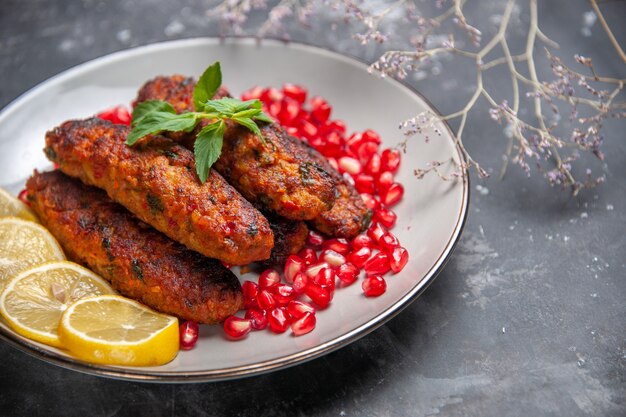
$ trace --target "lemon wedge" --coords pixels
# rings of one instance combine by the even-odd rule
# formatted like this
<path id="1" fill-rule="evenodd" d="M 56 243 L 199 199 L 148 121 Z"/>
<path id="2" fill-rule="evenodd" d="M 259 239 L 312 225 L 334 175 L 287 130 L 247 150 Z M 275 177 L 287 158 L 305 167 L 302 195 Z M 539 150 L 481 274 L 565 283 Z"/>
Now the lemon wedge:
<path id="1" fill-rule="evenodd" d="M 8 193 L 5 189 L 0 188 L 0 216 L 13 216 L 21 218 L 29 221 L 38 222 L 37 218 L 31 209 L 25 204 L 17 198 Z"/>
<path id="2" fill-rule="evenodd" d="M 164 364 L 172 360 L 177 354 L 179 346 L 178 320 L 174 317 L 156 312 L 137 302 L 120 296 L 110 295 L 101 295 L 82 299 L 73 304 L 64 312 L 59 325 L 59 333 L 61 342 L 72 354 L 81 359 L 93 363 L 136 366 L 155 366 Z"/>
<path id="3" fill-rule="evenodd" d="M 30 339 L 53 346 L 62 347 L 57 331 L 62 314 L 70 304 L 83 297 L 104 294 L 113 294 L 114 290 L 101 278 L 82 266 L 66 261 L 46 263 L 23 271 L 10 280 L 0 295 L 0 313 L 17 333 Z"/>
<path id="4" fill-rule="evenodd" d="M 28 267 L 41 264 L 50 261 L 57 261 L 65 259 L 63 252 L 55 238 L 41 225 L 15 217 L 1 217 L 0 222 L 0 292 L 3 288 L 7 280 Z"/>

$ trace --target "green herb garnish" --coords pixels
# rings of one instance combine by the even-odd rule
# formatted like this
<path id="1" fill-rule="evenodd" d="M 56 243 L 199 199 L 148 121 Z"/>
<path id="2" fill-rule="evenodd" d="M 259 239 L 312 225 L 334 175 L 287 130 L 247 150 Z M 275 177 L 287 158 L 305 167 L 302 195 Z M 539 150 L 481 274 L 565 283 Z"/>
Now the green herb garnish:
<path id="1" fill-rule="evenodd" d="M 197 136 L 194 146 L 194 150 L 197 173 L 202 183 L 206 181 L 211 167 L 220 156 L 225 128 L 225 120 L 229 119 L 249 129 L 254 133 L 264 142 L 263 136 L 256 122 L 273 123 L 272 119 L 262 111 L 262 104 L 258 99 L 245 101 L 228 97 L 217 100 L 211 100 L 222 84 L 222 76 L 219 61 L 205 69 L 195 87 L 193 96 L 195 112 L 176 114 L 175 110 L 169 103 L 157 100 L 150 100 L 138 104 L 133 111 L 131 125 L 132 129 L 126 141 L 127 146 L 132 146 L 140 139 L 148 135 L 157 134 L 164 131 L 173 132 L 192 132 L 202 119 L 209 119 L 214 121 L 201 129 Z"/>

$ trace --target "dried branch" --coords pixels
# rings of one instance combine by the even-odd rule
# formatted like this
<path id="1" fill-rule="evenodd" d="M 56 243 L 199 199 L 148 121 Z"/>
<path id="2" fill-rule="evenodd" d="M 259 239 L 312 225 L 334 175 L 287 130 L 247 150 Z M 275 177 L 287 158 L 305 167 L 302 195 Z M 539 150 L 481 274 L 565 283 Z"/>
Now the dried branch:
<path id="1" fill-rule="evenodd" d="M 458 111 L 442 116 L 426 112 L 418 115 L 400 124 L 407 138 L 400 145 L 405 148 L 410 137 L 418 135 L 428 140 L 427 132 L 433 131 L 439 135 L 438 123 L 454 120 L 458 122 L 456 142 L 465 158 L 450 175 L 442 174 L 441 167 L 451 161 L 432 161 L 427 167 L 414 170 L 418 179 L 431 172 L 446 180 L 463 177 L 471 167 L 482 177 L 489 175 L 465 148 L 464 133 L 469 115 L 483 99 L 489 105 L 491 118 L 504 125 L 507 138 L 500 178 L 504 176 L 510 163 L 518 164 L 529 176 L 533 165 L 546 177 L 550 184 L 571 188 L 573 194 L 604 181 L 604 175 L 593 178 L 588 168 L 582 180 L 576 178 L 572 165 L 584 151 L 603 161 L 601 130 L 606 119 L 626 118 L 626 103 L 617 101 L 624 89 L 625 79 L 599 76 L 591 59 L 577 55 L 574 60 L 591 74 L 586 75 L 567 66 L 547 48 L 555 49 L 559 46 L 544 34 L 539 26 L 536 0 L 527 0 L 530 11 L 530 19 L 523 52 L 515 54 L 511 52 L 507 39 L 510 35 L 511 17 L 517 0 L 507 2 L 496 33 L 482 47 L 482 32 L 470 23 L 464 12 L 466 0 L 454 0 L 436 16 L 428 17 L 419 11 L 415 3 L 405 0 L 394 0 L 384 6 L 375 7 L 361 0 L 322 0 L 322 7 L 339 15 L 341 20 L 352 24 L 355 40 L 362 44 L 373 42 L 383 45 L 392 39 L 383 29 L 386 21 L 401 11 L 412 32 L 406 35 L 413 49 L 387 50 L 370 66 L 371 73 L 403 79 L 447 54 L 471 61 L 476 69 L 476 86 L 469 100 Z M 268 17 L 257 32 L 259 37 L 284 31 L 283 19 L 294 18 L 306 25 L 315 13 L 318 2 L 302 0 L 282 0 L 268 11 Z M 213 14 L 219 15 L 229 28 L 237 33 L 246 18 L 238 16 L 256 8 L 267 8 L 263 0 L 227 0 L 215 7 Z M 490 70 L 505 67 L 510 75 L 511 95 L 509 100 L 496 101 L 484 82 Z M 540 81 L 535 60 L 537 52 L 544 50 L 555 79 Z M 626 57 L 601 13 L 596 0 L 590 0 L 596 14 L 620 58 L 626 62 Z M 567 135 L 558 121 L 564 109 L 568 110 L 570 121 L 575 125 Z M 469 47 L 455 46 L 455 32 L 461 32 L 470 42 Z M 532 111 L 534 122 L 519 116 L 524 106 Z M 447 0 L 436 0 L 438 9 L 446 4 Z"/>

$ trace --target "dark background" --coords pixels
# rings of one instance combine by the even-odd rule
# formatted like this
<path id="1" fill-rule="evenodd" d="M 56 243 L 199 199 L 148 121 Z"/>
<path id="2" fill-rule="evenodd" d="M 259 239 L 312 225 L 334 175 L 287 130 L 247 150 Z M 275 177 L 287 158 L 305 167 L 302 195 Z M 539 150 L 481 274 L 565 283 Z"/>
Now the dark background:
<path id="1" fill-rule="evenodd" d="M 607 183 L 572 198 L 568 192 L 549 187 L 536 171 L 529 179 L 517 167 L 511 167 L 504 180 L 474 178 L 469 220 L 453 259 L 425 293 L 398 316 L 373 333 L 332 354 L 294 368 L 238 381 L 185 385 L 164 385 L 124 382 L 85 375 L 50 365 L 0 342 L 0 414 L 8 416 L 230 416 L 402 416 L 413 415 L 474 416 L 625 416 L 626 410 L 626 240 L 625 123 L 609 121 L 604 129 L 606 164 L 588 161 L 594 171 L 607 174 Z M 0 9 L 0 108 L 38 83 L 70 67 L 111 52 L 163 40 L 219 35 L 219 27 L 204 15 L 214 2 L 198 1 L 127 0 L 121 1 L 1 0 Z M 592 8 L 586 1 L 540 1 L 540 23 L 546 33 L 562 45 L 558 53 L 570 64 L 575 53 L 591 56 L 602 74 L 626 77 L 626 65 L 619 60 L 598 23 L 584 31 L 583 14 Z M 445 114 L 458 110 L 471 93 L 474 75 L 466 65 L 452 65 L 424 80 L 408 80 Z M 498 174 L 505 145 L 502 127 L 490 121 L 484 103 L 471 114 L 465 134 L 468 149 L 483 165 Z M 377 50 L 360 47 L 342 27 L 330 32 L 326 21 L 307 29 L 292 27 L 292 38 L 372 60 Z M 503 9 L 503 2 L 484 1 L 468 5 L 468 16 L 485 29 L 484 40 L 497 29 L 489 17 Z M 625 29 L 626 1 L 602 2 L 603 10 L 622 46 L 626 45 Z M 525 2 L 513 15 L 520 37 L 511 36 L 511 46 L 519 53 L 528 19 Z M 505 73 L 495 73 L 488 82 L 505 96 L 510 82 Z"/>

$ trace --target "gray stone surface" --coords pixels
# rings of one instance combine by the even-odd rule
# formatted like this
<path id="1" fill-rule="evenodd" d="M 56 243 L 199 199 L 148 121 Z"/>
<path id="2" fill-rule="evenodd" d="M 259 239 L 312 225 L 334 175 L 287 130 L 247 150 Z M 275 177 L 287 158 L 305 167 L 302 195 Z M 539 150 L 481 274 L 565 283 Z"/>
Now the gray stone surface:
<path id="1" fill-rule="evenodd" d="M 473 179 L 473 193 L 468 224 L 452 260 L 423 296 L 379 330 L 339 351 L 291 369 L 237 381 L 187 385 L 156 385 L 115 381 L 77 373 L 47 364 L 0 342 L 0 414 L 8 416 L 184 416 L 428 416 L 626 416 L 626 217 L 623 213 L 626 206 L 624 123 L 608 122 L 605 131 L 608 168 L 593 162 L 594 170 L 607 172 L 607 184 L 572 199 L 568 193 L 548 187 L 536 172 L 530 179 L 513 166 L 503 181 Z M 169 39 L 218 35 L 218 28 L 203 16 L 213 2 L 198 0 L 181 2 L 148 0 L 123 1 L 1 0 L 0 5 L 0 108 L 38 83 L 63 70 L 96 57 L 133 46 Z M 581 23 L 590 6 L 585 1 L 541 1 L 541 22 L 546 32 L 561 44 L 560 55 L 567 58 L 579 53 L 592 56 L 603 74 L 625 77 L 626 67 L 616 57 L 598 23 L 583 33 Z M 452 64 L 452 68 L 426 80 L 411 82 L 444 113 L 456 111 L 470 93 L 473 76 L 467 67 Z M 482 163 L 497 172 L 504 146 L 502 127 L 487 121 L 486 106 L 480 106 L 470 120 L 465 134 L 469 149 Z M 321 29 L 322 25 L 307 31 L 294 30 L 292 37 L 371 60 L 376 51 L 362 49 L 352 40 Z M 622 45 L 626 45 L 625 2 L 608 2 L 604 7 Z M 471 14 L 484 23 L 502 4 L 483 1 Z M 489 82 L 505 92 L 510 80 L 497 72 Z M 529 19 L 524 6 L 515 13 L 520 32 Z M 510 39 L 513 46 L 521 46 L 521 40 Z"/>

